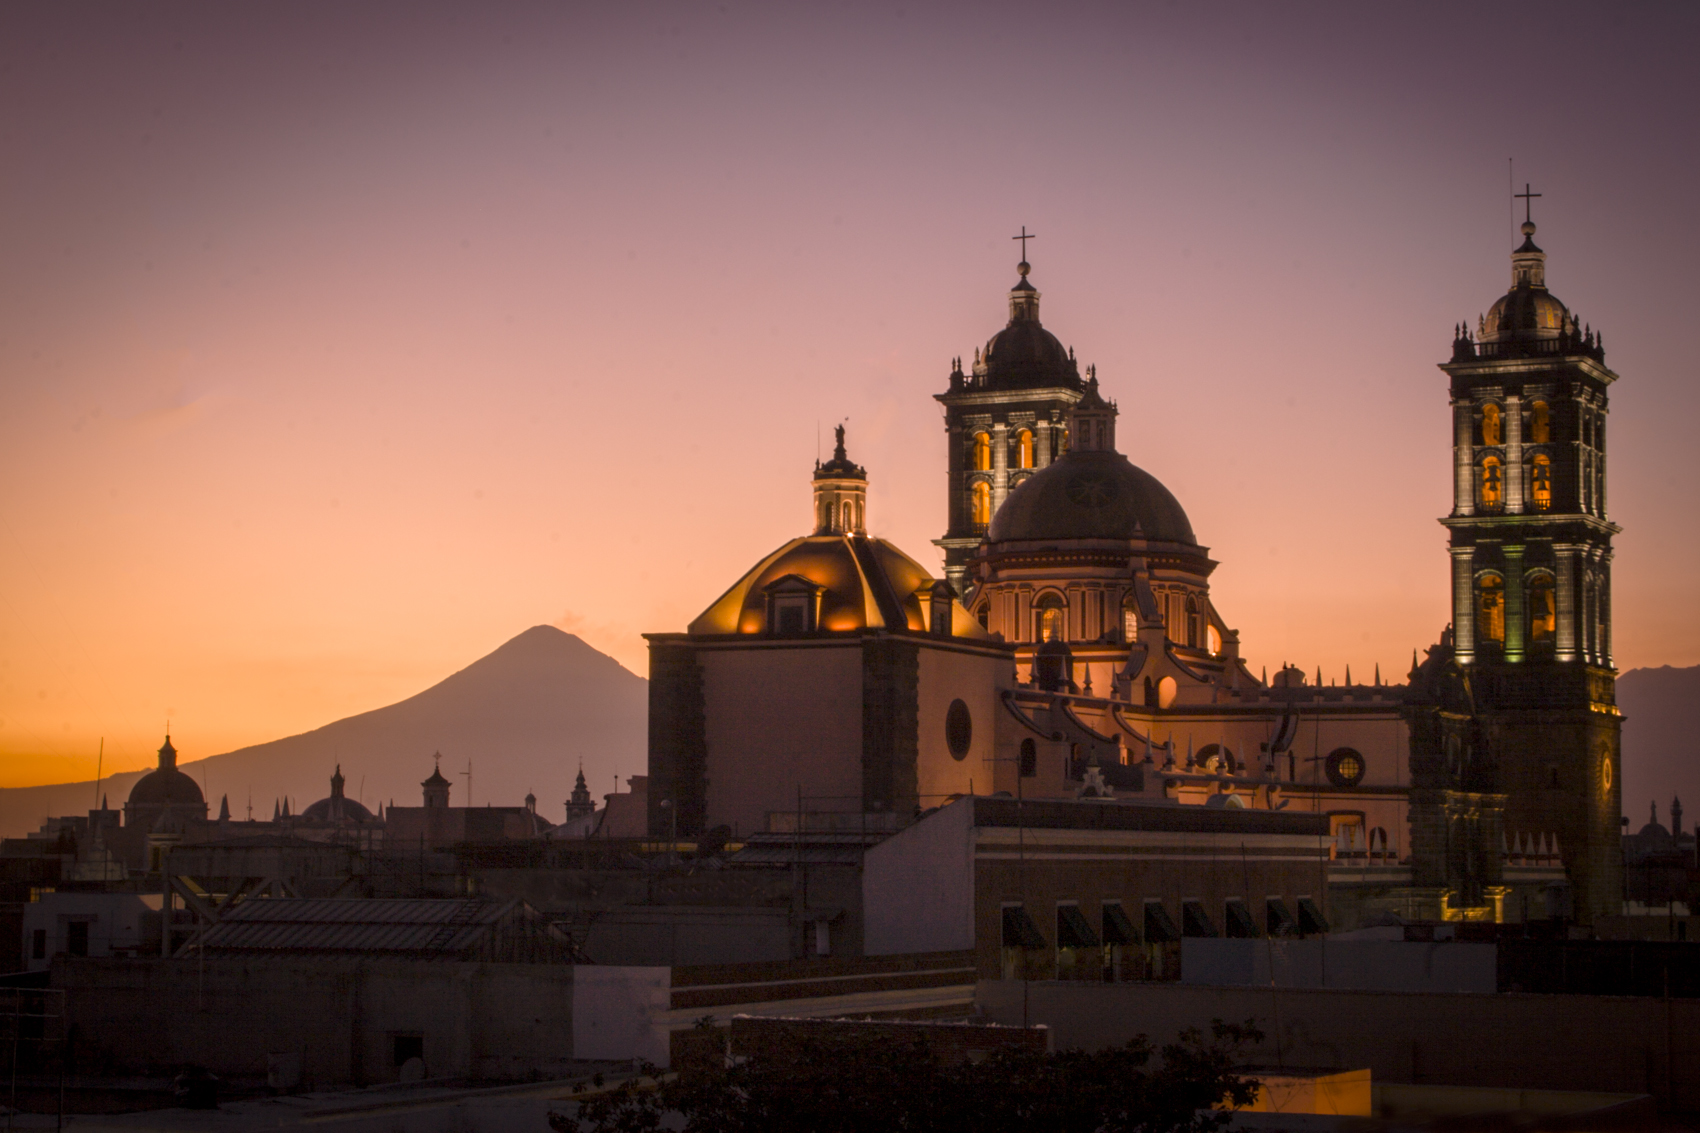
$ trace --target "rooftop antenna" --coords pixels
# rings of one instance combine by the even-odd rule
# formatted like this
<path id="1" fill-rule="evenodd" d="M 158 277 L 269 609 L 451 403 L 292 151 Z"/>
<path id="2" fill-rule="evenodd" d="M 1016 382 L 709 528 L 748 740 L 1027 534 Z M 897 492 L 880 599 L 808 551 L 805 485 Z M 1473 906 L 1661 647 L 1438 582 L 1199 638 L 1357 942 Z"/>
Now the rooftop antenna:
<path id="1" fill-rule="evenodd" d="M 102 777 L 103 763 L 104 737 L 101 737 L 99 749 L 97 755 L 97 776 L 95 782 L 95 795 L 97 806 L 99 806 L 100 790 L 100 782 Z"/>
<path id="2" fill-rule="evenodd" d="M 464 775 L 467 779 L 467 800 L 466 804 L 469 808 L 473 805 L 472 782 L 472 763 L 468 757 L 467 768 L 464 772 L 458 773 Z"/>

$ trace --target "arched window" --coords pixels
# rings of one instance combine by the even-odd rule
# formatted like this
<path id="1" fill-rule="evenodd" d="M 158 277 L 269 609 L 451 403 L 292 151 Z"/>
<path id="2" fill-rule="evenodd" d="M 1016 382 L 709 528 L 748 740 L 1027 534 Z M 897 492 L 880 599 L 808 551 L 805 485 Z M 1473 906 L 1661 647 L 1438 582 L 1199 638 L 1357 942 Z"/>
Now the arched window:
<path id="1" fill-rule="evenodd" d="M 1059 456 L 1068 451 L 1069 447 L 1069 431 L 1065 428 L 1059 427 L 1054 431 L 1055 443 L 1055 453 Z"/>
<path id="2" fill-rule="evenodd" d="M 1502 444 L 1502 424 L 1501 411 L 1496 404 L 1488 403 L 1483 405 L 1481 412 L 1481 445 L 1496 446 Z"/>
<path id="3" fill-rule="evenodd" d="M 1136 599 L 1130 592 L 1124 599 L 1122 605 L 1122 630 L 1124 642 L 1132 642 L 1137 638 L 1138 626 L 1138 612 Z"/>
<path id="4" fill-rule="evenodd" d="M 983 432 L 975 434 L 972 446 L 972 468 L 977 471 L 987 471 L 991 469 L 991 442 L 988 434 Z"/>
<path id="5" fill-rule="evenodd" d="M 1550 414 L 1548 405 L 1544 402 L 1537 401 L 1532 404 L 1530 414 L 1530 439 L 1532 443 L 1544 444 L 1550 442 Z"/>
<path id="6" fill-rule="evenodd" d="M 1487 507 L 1498 507 L 1503 505 L 1504 491 L 1502 463 L 1497 456 L 1489 455 L 1483 459 L 1481 466 L 1480 491 L 1480 502 Z"/>
<path id="7" fill-rule="evenodd" d="M 982 530 L 988 526 L 991 518 L 990 485 L 984 481 L 977 481 L 971 487 L 972 521 L 975 528 Z"/>
<path id="8" fill-rule="evenodd" d="M 1066 621 L 1067 609 L 1063 600 L 1054 593 L 1045 595 L 1034 607 L 1034 640 L 1041 642 L 1066 640 Z"/>
<path id="9" fill-rule="evenodd" d="M 1195 596 L 1187 595 L 1185 602 L 1185 641 L 1187 646 L 1195 648 L 1199 645 L 1200 636 L 1199 629 L 1200 622 L 1198 605 Z"/>
<path id="10" fill-rule="evenodd" d="M 1477 584 L 1477 634 L 1481 641 L 1502 644 L 1505 637 L 1505 618 L 1504 583 L 1500 575 L 1488 572 L 1479 578 Z"/>
<path id="11" fill-rule="evenodd" d="M 852 503 L 848 501 L 844 501 L 841 508 L 842 520 L 842 527 L 844 532 L 848 533 L 854 530 L 853 515 L 853 507 Z"/>
<path id="12" fill-rule="evenodd" d="M 1550 458 L 1544 454 L 1537 454 L 1532 460 L 1530 481 L 1531 487 L 1531 502 L 1535 510 L 1545 511 L 1550 509 L 1552 501 L 1552 472 Z"/>
<path id="13" fill-rule="evenodd" d="M 1021 429 L 1017 435 L 1017 467 L 1023 469 L 1031 469 L 1034 465 L 1033 433 L 1027 429 Z"/>
<path id="14" fill-rule="evenodd" d="M 1222 641 L 1220 633 L 1214 625 L 1206 625 L 1206 639 L 1208 652 L 1213 656 L 1221 655 L 1222 647 Z"/>
<path id="15" fill-rule="evenodd" d="M 1543 573 L 1535 575 L 1529 582 L 1528 596 L 1529 636 L 1533 644 L 1551 640 L 1555 632 L 1556 612 L 1554 581 L 1553 576 Z"/>

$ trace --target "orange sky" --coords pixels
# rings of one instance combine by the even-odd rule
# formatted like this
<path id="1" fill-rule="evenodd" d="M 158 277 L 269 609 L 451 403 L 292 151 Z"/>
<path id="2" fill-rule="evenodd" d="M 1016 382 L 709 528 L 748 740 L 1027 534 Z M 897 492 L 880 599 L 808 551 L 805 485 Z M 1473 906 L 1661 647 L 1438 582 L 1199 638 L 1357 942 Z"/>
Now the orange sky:
<path id="1" fill-rule="evenodd" d="M 1619 523 L 1615 615 L 1620 666 L 1700 663 L 1693 457 L 1694 170 L 1692 9 L 1557 7 L 1531 30 L 1522 10 L 1227 7 L 1163 14 L 1081 6 L 1034 21 L 1035 10 L 658 6 L 607 12 L 512 6 L 126 7 L 95 21 L 54 9 L 0 15 L 0 786 L 91 777 L 102 736 L 107 771 L 149 764 L 167 717 L 186 760 L 314 727 L 413 694 L 535 623 L 559 624 L 643 674 L 643 631 L 680 629 L 755 559 L 806 526 L 817 437 L 847 416 L 852 457 L 870 468 L 870 527 L 933 568 L 945 509 L 939 393 L 950 367 L 1002 326 L 1020 224 L 1040 234 L 1030 252 L 1044 320 L 1120 400 L 1122 449 L 1176 492 L 1220 566 L 1212 590 L 1251 664 L 1399 675 L 1445 623 L 1449 438 L 1443 361 L 1457 320 L 1474 320 L 1508 284 L 1507 156 L 1532 182 L 1552 289 L 1603 335 L 1614 368 L 1610 508 Z"/>

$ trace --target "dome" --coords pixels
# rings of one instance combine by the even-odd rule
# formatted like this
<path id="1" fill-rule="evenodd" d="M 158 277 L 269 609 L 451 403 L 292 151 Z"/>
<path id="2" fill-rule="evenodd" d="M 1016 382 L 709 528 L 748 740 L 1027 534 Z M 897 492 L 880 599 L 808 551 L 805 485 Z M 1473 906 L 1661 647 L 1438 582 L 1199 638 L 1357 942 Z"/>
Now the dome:
<path id="1" fill-rule="evenodd" d="M 766 632 L 769 592 L 788 589 L 818 593 L 818 628 L 829 633 L 883 628 L 925 633 L 929 623 L 927 605 L 935 580 L 917 563 L 884 539 L 838 534 L 795 538 L 762 560 L 687 628 L 692 635 Z M 958 603 L 952 618 L 953 637 L 985 637 L 985 632 Z"/>
<path id="2" fill-rule="evenodd" d="M 1079 384 L 1077 366 L 1059 340 L 1036 321 L 1016 321 L 989 339 L 984 352 L 985 388 L 1000 389 L 1073 387 Z"/>
<path id="3" fill-rule="evenodd" d="M 130 807 L 143 806 L 151 807 L 180 806 L 205 809 L 205 801 L 201 788 L 192 777 L 174 767 L 161 767 L 147 774 L 134 785 L 128 800 Z"/>
<path id="4" fill-rule="evenodd" d="M 1536 338 L 1557 337 L 1567 329 L 1569 313 L 1564 304 L 1544 288 L 1516 287 L 1496 301 L 1484 318 L 1481 337 L 1485 341 L 1499 341 L 1508 338 Z"/>
<path id="5" fill-rule="evenodd" d="M 1016 486 L 992 519 L 988 542 L 1075 539 L 1145 540 L 1197 545 L 1190 523 L 1178 500 L 1158 480 L 1115 451 L 1072 451 Z"/>
<path id="6" fill-rule="evenodd" d="M 339 819 L 355 822 L 366 822 L 375 821 L 375 815 L 359 801 L 349 799 L 343 796 L 321 799 L 308 807 L 299 815 L 302 819 L 313 821 L 333 821 Z"/>

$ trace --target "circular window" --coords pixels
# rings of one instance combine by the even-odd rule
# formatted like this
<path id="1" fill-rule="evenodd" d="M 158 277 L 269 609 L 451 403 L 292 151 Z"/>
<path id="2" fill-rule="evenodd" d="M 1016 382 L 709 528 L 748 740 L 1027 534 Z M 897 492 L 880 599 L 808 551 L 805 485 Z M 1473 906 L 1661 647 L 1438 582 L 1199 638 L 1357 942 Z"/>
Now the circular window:
<path id="1" fill-rule="evenodd" d="M 1613 779 L 1613 769 L 1609 751 L 1605 755 L 1602 761 L 1602 768 L 1601 773 L 1603 790 L 1607 792 L 1611 790 Z"/>
<path id="2" fill-rule="evenodd" d="M 1366 770 L 1366 764 L 1360 753 L 1350 748 L 1339 748 L 1326 757 L 1325 772 L 1330 782 L 1338 788 L 1351 788 L 1356 786 L 1363 780 Z"/>
<path id="3" fill-rule="evenodd" d="M 965 759 L 970 749 L 972 738 L 972 721 L 970 711 L 962 699 L 954 699 L 948 708 L 945 721 L 945 734 L 948 750 L 954 759 L 960 761 Z"/>

